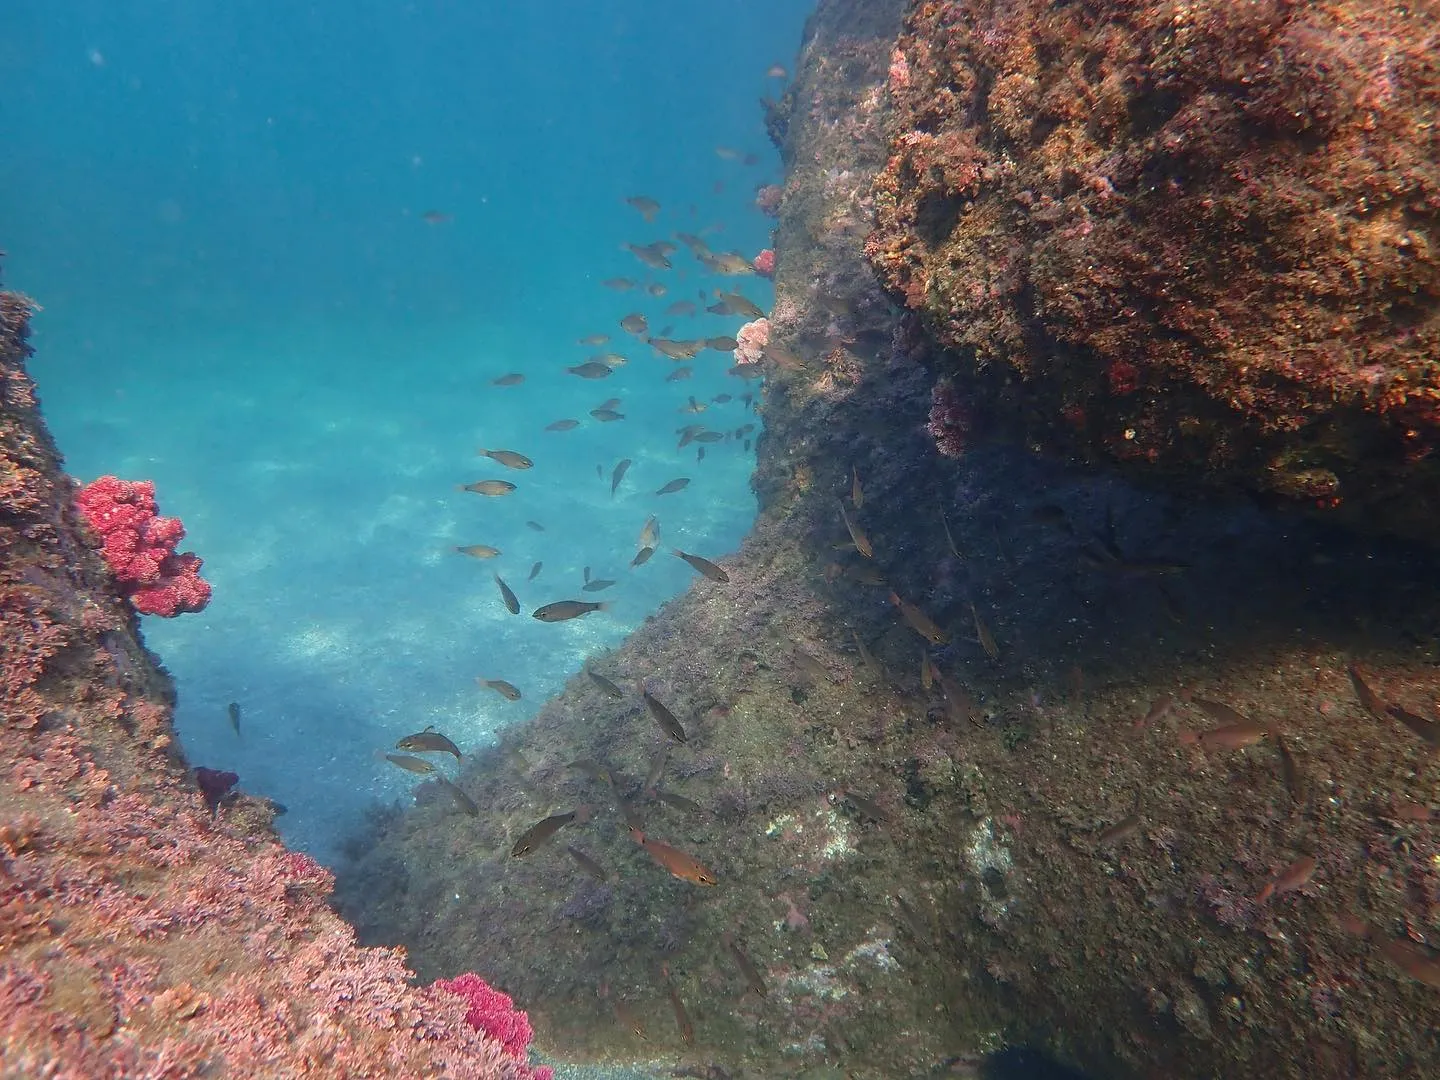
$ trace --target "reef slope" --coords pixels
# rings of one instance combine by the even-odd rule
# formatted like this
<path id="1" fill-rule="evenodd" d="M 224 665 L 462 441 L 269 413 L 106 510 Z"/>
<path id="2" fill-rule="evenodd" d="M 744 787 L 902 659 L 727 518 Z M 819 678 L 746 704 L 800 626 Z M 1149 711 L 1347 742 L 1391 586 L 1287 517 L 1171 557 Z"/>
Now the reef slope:
<path id="1" fill-rule="evenodd" d="M 519 1080 L 522 1068 L 465 1023 L 465 999 L 436 989 L 411 987 L 400 950 L 357 948 L 353 932 L 328 906 L 332 876 L 310 858 L 284 850 L 271 828 L 271 804 L 235 793 L 208 805 L 178 750 L 172 727 L 173 686 L 141 641 L 137 616 L 118 591 L 73 508 L 75 489 L 43 424 L 26 366 L 29 301 L 0 291 L 0 845 L 0 1076 L 11 1077 L 454 1077 Z"/>
<path id="2" fill-rule="evenodd" d="M 901 4 L 824 1 L 808 25 L 794 84 L 766 115 L 787 164 L 770 335 L 798 357 L 768 364 L 755 484 L 762 514 L 721 583 L 703 579 L 592 668 L 620 686 L 617 698 L 580 673 L 536 718 L 464 764 L 459 782 L 481 807 L 471 818 L 435 789 L 358 840 L 340 882 L 341 903 L 367 940 L 404 942 L 423 975 L 451 975 L 478 954 L 497 958 L 497 981 L 526 1002 L 546 1048 L 581 1061 L 645 1061 L 678 1075 L 903 1077 L 956 1074 L 1005 1042 L 1027 1043 L 1102 1077 L 1413 1077 L 1440 1057 L 1433 946 L 1440 945 L 1440 850 L 1434 830 L 1435 629 L 1440 626 L 1440 568 L 1427 550 L 1357 538 L 1254 505 L 1134 487 L 1112 468 L 1078 468 L 984 436 L 984 397 L 967 398 L 954 355 L 883 294 L 863 251 L 874 213 L 886 216 L 887 86 L 935 4 L 916 7 L 899 53 Z M 705 864 L 714 887 L 675 878 L 635 842 L 626 819 Z M 538 820 L 579 809 L 554 842 L 517 859 L 510 848 Z M 666 738 L 634 688 L 640 679 L 685 727 L 685 744 Z M 588 876 L 565 845 L 600 863 L 606 880 Z M 1358 697 L 1349 664 L 1375 696 Z"/>

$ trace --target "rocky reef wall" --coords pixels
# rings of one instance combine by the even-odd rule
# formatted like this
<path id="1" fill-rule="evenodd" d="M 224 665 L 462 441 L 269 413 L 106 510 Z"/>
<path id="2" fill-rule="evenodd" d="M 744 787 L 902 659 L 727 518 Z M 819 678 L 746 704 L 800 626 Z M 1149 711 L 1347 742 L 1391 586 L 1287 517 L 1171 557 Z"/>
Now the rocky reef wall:
<path id="1" fill-rule="evenodd" d="M 30 303 L 14 293 L 0 292 L 0 822 L 0 1077 L 421 1077 L 523 1080 L 531 1071 L 466 1023 L 467 1000 L 436 988 L 414 989 L 399 950 L 357 948 L 353 932 L 328 906 L 332 875 L 308 857 L 286 851 L 271 828 L 272 804 L 218 787 L 203 793 L 174 741 L 171 680 L 141 642 L 138 619 L 81 523 L 72 482 L 43 424 L 26 363 Z"/>
<path id="2" fill-rule="evenodd" d="M 876 230 L 866 254 L 895 299 L 922 315 L 928 333 L 953 352 L 944 364 L 976 421 L 1058 454 L 1122 464 L 1133 476 L 1246 490 L 1345 524 L 1433 540 L 1440 505 L 1440 388 L 1434 361 L 1440 353 L 1440 5 L 1430 2 L 1211 0 L 1189 3 L 978 1 L 913 4 L 889 68 L 888 160 L 876 188 Z"/>

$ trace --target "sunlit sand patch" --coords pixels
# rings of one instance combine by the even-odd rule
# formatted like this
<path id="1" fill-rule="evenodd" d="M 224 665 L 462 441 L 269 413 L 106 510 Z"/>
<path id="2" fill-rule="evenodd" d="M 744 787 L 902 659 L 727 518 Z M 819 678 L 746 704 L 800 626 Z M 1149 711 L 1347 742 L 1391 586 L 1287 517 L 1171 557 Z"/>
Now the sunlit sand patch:
<path id="1" fill-rule="evenodd" d="M 344 659 L 354 646 L 348 631 L 338 626 L 318 624 L 313 624 L 288 636 L 286 640 L 286 649 L 291 655 L 308 659 Z"/>

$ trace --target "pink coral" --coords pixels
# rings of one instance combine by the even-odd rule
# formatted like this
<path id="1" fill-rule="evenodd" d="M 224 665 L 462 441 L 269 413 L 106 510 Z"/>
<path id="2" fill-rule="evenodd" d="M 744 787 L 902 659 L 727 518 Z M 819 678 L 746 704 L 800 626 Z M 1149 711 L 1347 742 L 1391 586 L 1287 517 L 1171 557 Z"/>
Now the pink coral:
<path id="1" fill-rule="evenodd" d="M 193 553 L 176 553 L 175 548 L 186 533 L 180 519 L 158 516 L 153 481 L 122 481 L 113 476 L 103 476 L 81 489 L 75 501 L 83 517 L 101 539 L 103 555 L 123 593 L 140 613 L 171 617 L 184 612 L 199 612 L 209 603 L 212 587 L 198 575 L 203 561 Z"/>
<path id="2" fill-rule="evenodd" d="M 760 251 L 751 262 L 757 274 L 767 278 L 772 278 L 775 272 L 776 256 L 774 250 L 769 247 Z"/>
<path id="3" fill-rule="evenodd" d="M 734 354 L 737 364 L 751 364 L 759 362 L 768 343 L 769 321 L 763 317 L 747 323 L 741 327 L 736 336 L 737 344 Z"/>
<path id="4" fill-rule="evenodd" d="M 764 213 L 772 217 L 778 215 L 784 194 L 783 188 L 773 183 L 757 187 L 753 204 Z"/>
<path id="5" fill-rule="evenodd" d="M 452 980 L 439 980 L 434 984 L 436 988 L 461 996 L 467 1004 L 466 1022 L 474 1029 L 499 1042 L 508 1054 L 520 1061 L 526 1060 L 528 1047 L 533 1038 L 533 1030 L 524 1011 L 515 1009 L 513 999 L 508 995 L 492 987 L 481 977 L 473 973 L 465 973 Z M 550 1080 L 551 1072 L 547 1067 L 533 1070 L 535 1080 Z"/>

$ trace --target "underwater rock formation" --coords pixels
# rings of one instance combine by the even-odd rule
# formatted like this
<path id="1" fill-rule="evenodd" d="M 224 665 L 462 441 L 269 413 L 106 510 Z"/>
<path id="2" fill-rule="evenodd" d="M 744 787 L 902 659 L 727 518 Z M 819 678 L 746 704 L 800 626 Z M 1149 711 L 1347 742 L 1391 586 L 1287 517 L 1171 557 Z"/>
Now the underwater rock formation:
<path id="1" fill-rule="evenodd" d="M 0 1073 L 7 1077 L 299 1076 L 529 1078 L 532 1070 L 466 1024 L 467 999 L 438 987 L 414 988 L 399 950 L 357 948 L 353 932 L 328 906 L 333 877 L 310 858 L 284 850 L 271 828 L 272 804 L 227 791 L 233 774 L 201 791 L 188 773 L 172 733 L 173 686 L 140 640 L 138 619 L 87 532 L 75 503 L 76 489 L 43 425 L 25 364 L 29 303 L 13 293 L 0 292 L 0 790 Z"/>
<path id="2" fill-rule="evenodd" d="M 416 809 L 387 816 L 356 842 L 336 895 L 366 941 L 403 942 L 423 976 L 452 976 L 478 954 L 494 958 L 496 980 L 526 1003 L 541 1046 L 571 1061 L 639 1061 L 675 1075 L 896 1077 L 959 1074 L 1003 1044 L 1028 1044 L 1102 1077 L 1406 1077 L 1426 1072 L 1440 1027 L 1440 840 L 1435 831 L 1435 628 L 1440 625 L 1440 574 L 1432 552 L 1345 534 L 1255 505 L 1135 488 L 1112 468 L 1076 468 L 988 438 L 974 379 L 880 288 L 863 250 L 878 204 L 885 215 L 886 94 L 899 60 L 900 0 L 822 0 L 808 26 L 794 83 L 765 116 L 788 168 L 776 223 L 776 301 L 768 319 L 756 487 L 762 514 L 739 552 L 722 560 L 729 582 L 700 579 L 615 651 L 576 676 L 535 718 L 467 758 L 458 783 L 482 810 L 472 817 L 427 785 Z M 636 843 L 631 824 L 705 865 L 715 887 L 684 880 Z M 546 846 L 513 845 L 537 823 L 584 807 Z M 632 687 L 641 679 L 687 735 L 679 744 Z M 931 18 L 980 10 L 965 3 L 916 7 L 912 31 Z M 1097 4 L 1046 5 L 1056 18 L 1079 18 Z M 1265 5 L 1231 5 L 1240 21 Z"/>
<path id="3" fill-rule="evenodd" d="M 877 229 L 866 250 L 886 286 L 952 354 L 944 365 L 978 415 L 1012 437 L 1062 453 L 1123 463 L 1139 475 L 1243 489 L 1344 522 L 1433 541 L 1440 503 L 1440 231 L 1440 69 L 1440 4 L 1361 0 L 1162 3 L 963 0 L 914 4 L 890 65 L 889 159 L 876 185 Z"/>

